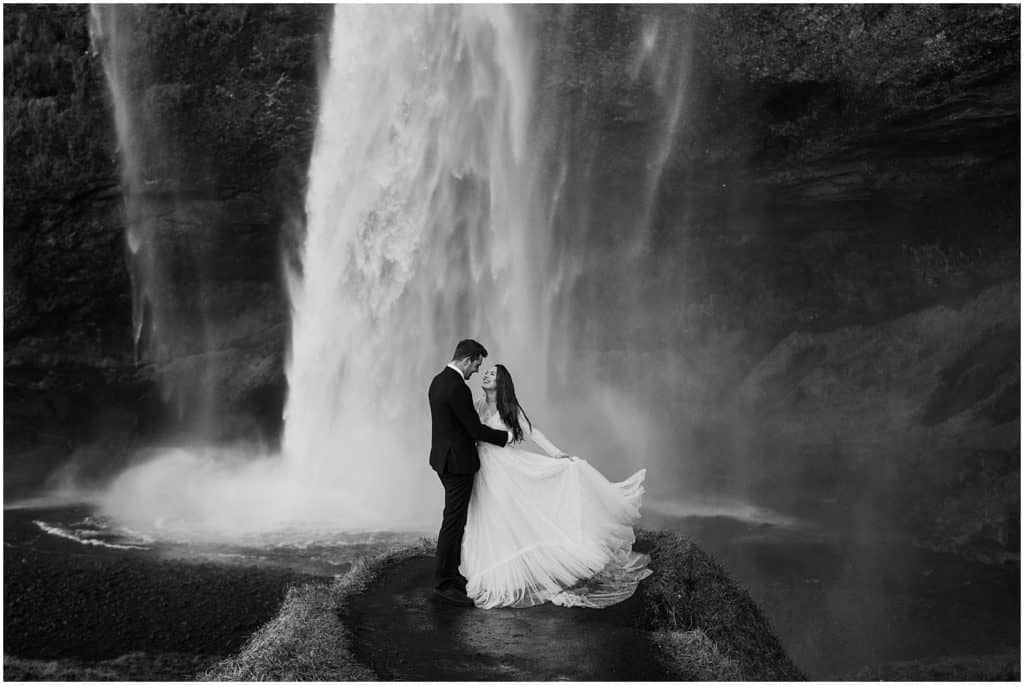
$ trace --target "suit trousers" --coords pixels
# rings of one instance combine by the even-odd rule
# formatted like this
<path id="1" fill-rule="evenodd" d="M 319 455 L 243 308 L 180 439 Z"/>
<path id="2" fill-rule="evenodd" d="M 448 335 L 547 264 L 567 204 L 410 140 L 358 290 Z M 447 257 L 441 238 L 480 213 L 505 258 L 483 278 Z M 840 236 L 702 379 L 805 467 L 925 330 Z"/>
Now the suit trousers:
<path id="1" fill-rule="evenodd" d="M 445 502 L 442 523 L 438 537 L 436 555 L 435 587 L 440 590 L 452 588 L 465 592 L 466 580 L 458 571 L 461 560 L 461 548 L 475 474 L 438 474 L 445 491 Z"/>

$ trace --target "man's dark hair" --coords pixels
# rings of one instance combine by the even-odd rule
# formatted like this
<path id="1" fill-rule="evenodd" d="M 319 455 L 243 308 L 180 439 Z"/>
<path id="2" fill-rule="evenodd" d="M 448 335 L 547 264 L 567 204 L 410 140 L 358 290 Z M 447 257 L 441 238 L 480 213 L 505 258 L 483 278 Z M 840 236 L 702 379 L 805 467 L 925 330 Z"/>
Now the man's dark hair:
<path id="1" fill-rule="evenodd" d="M 452 359 L 454 361 L 459 361 L 467 358 L 472 359 L 487 357 L 488 353 L 486 349 L 477 341 L 470 339 L 465 339 L 458 342 L 455 349 Z"/>

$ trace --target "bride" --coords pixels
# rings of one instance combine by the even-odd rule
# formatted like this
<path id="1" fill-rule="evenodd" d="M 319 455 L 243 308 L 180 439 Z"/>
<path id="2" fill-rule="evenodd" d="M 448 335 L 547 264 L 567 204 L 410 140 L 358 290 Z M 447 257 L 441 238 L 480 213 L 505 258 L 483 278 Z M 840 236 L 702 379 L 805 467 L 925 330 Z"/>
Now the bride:
<path id="1" fill-rule="evenodd" d="M 650 575 L 648 556 L 631 552 L 635 538 L 632 525 L 639 517 L 645 470 L 639 471 L 623 482 L 611 483 L 587 462 L 560 450 L 531 422 L 517 400 L 511 374 L 500 363 L 483 374 L 484 400 L 476 404 L 483 424 L 510 433 L 506 447 L 479 442 L 480 469 L 475 478 L 462 547 L 460 572 L 467 580 L 466 593 L 479 608 L 534 606 L 548 601 L 558 605 L 600 608 L 623 601 L 632 595 L 640 581 Z M 521 448 L 521 442 L 531 438 L 548 456 Z"/>

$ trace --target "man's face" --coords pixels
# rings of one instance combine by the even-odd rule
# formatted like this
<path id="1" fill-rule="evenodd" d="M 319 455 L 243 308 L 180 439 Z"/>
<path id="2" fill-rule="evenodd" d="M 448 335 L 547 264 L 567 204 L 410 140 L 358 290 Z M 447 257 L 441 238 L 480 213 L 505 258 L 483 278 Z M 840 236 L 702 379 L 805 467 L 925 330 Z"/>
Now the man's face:
<path id="1" fill-rule="evenodd" d="M 468 361 L 464 373 L 464 378 L 468 380 L 472 375 L 478 371 L 482 363 L 482 356 Z"/>

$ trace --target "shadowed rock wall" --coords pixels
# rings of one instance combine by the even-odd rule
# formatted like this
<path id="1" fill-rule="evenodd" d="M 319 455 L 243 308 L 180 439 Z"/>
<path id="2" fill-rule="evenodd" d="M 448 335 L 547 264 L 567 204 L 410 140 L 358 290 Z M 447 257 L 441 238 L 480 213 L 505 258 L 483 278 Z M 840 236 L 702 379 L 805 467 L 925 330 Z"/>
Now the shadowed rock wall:
<path id="1" fill-rule="evenodd" d="M 30 456 L 11 460 L 30 483 L 90 441 L 121 437 L 86 459 L 88 471 L 108 472 L 122 465 L 130 443 L 168 431 L 201 430 L 210 438 L 275 439 L 284 395 L 283 360 L 287 331 L 287 306 L 282 274 L 282 248 L 292 243 L 301 224 L 303 191 L 317 108 L 317 68 L 326 45 L 330 6 L 149 6 L 138 12 L 128 96 L 150 120 L 157 122 L 164 141 L 144 157 L 144 199 L 161 218 L 156 238 L 164 243 L 169 272 L 168 295 L 180 310 L 203 309 L 214 332 L 202 346 L 197 335 L 183 334 L 178 355 L 158 368 L 137 355 L 132 327 L 132 289 L 125 235 L 125 204 L 118 165 L 118 142 L 98 45 L 90 44 L 88 6 L 47 5 L 14 7 L 4 13 L 5 181 L 5 445 Z M 200 367 L 213 370 L 204 382 L 216 390 L 215 420 L 201 425 L 189 406 L 171 406 L 161 394 L 157 377 L 170 373 L 185 375 Z M 174 211 L 158 212 L 162 202 Z"/>
<path id="2" fill-rule="evenodd" d="M 553 117 L 578 121 L 545 143 L 576 168 L 587 169 L 564 189 L 563 218 L 588 217 L 587 249 L 608 256 L 607 267 L 580 278 L 567 313 L 581 364 L 564 372 L 567 397 L 582 368 L 599 368 L 611 382 L 631 389 L 654 426 L 666 426 L 661 451 L 679 456 L 656 464 L 669 484 L 688 483 L 694 492 L 729 491 L 818 518 L 844 518 L 855 536 L 908 530 L 926 544 L 967 549 L 990 560 L 1016 556 L 1019 527 L 1019 353 L 1020 177 L 1019 8 L 996 6 L 698 6 L 549 8 L 546 83 Z M 636 210 L 668 112 L 654 76 L 635 67 L 646 36 L 686 68 L 682 112 L 654 193 L 654 212 L 646 223 Z M 623 249 L 642 230 L 644 242 L 629 257 Z"/>

